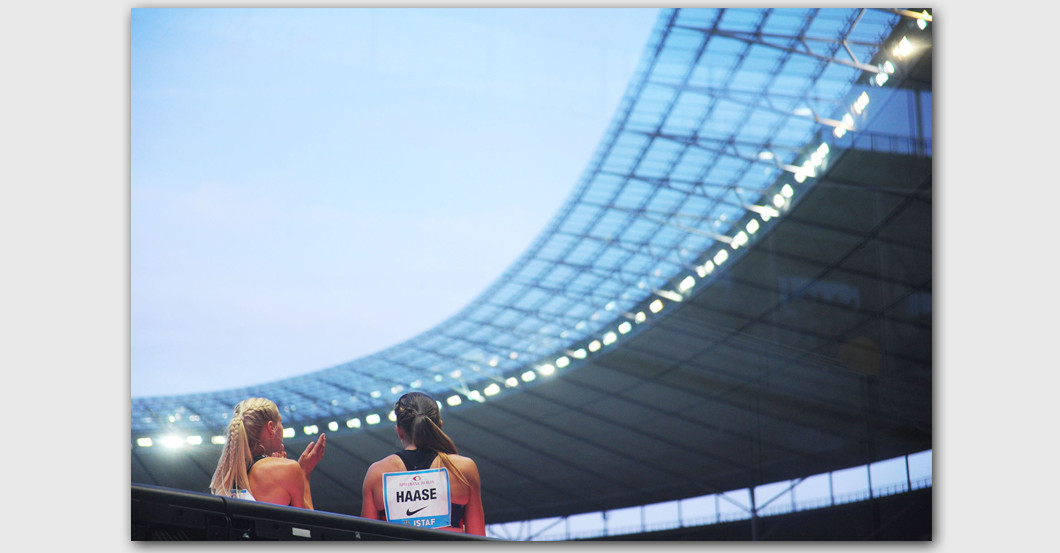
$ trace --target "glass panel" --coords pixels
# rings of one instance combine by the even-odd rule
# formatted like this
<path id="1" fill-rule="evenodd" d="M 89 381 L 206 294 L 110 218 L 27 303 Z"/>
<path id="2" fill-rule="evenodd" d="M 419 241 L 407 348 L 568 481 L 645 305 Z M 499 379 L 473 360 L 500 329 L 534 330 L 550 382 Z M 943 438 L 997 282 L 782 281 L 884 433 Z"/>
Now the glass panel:
<path id="1" fill-rule="evenodd" d="M 716 498 L 713 494 L 680 500 L 681 520 L 682 526 L 691 526 L 715 523 L 718 518 L 718 512 L 716 502 Z"/>

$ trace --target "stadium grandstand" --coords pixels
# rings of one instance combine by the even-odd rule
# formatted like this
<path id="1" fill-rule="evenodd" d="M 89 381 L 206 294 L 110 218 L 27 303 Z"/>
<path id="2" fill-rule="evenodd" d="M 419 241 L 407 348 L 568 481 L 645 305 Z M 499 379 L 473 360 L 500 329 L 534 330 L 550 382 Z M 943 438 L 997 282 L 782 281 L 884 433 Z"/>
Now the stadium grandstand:
<path id="1" fill-rule="evenodd" d="M 608 129 L 567 199 L 533 244 L 487 289 L 448 321 L 383 351 L 330 368 L 262 385 L 206 393 L 131 398 L 131 479 L 134 495 L 149 490 L 205 499 L 233 405 L 250 396 L 268 397 L 281 408 L 288 451 L 300 451 L 320 433 L 327 432 L 328 452 L 314 473 L 313 497 L 319 517 L 358 518 L 365 469 L 397 447 L 391 415 L 395 400 L 407 391 L 421 390 L 439 399 L 448 434 L 480 467 L 488 537 L 506 540 L 932 540 L 932 12 L 924 9 L 755 9 L 661 9 L 642 57 Z"/>

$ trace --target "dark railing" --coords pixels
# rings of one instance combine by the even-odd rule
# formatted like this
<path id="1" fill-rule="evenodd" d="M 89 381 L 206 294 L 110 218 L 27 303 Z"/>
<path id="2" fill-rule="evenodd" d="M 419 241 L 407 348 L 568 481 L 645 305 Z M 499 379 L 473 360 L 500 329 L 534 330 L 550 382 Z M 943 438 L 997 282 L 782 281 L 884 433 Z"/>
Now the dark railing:
<path id="1" fill-rule="evenodd" d="M 412 541 L 496 541 L 485 537 L 440 530 L 431 530 L 353 516 L 257 502 L 141 484 L 131 484 L 131 540 L 136 541 L 345 541 L 399 540 Z"/>

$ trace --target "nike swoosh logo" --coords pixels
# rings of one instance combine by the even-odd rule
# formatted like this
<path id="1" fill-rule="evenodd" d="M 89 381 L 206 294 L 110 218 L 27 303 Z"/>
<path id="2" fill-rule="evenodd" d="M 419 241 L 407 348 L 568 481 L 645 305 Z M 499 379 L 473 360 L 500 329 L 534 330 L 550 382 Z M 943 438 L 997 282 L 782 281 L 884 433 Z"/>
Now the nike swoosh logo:
<path id="1" fill-rule="evenodd" d="M 427 508 L 427 506 L 425 506 L 414 511 L 412 510 L 406 510 L 406 514 L 407 516 L 411 516 Z"/>

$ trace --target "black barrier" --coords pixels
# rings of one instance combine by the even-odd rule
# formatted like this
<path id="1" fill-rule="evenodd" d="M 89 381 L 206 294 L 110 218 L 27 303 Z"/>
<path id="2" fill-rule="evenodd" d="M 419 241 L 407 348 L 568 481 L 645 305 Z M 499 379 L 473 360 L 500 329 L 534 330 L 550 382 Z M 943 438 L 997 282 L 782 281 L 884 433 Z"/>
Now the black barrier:
<path id="1" fill-rule="evenodd" d="M 386 540 L 423 541 L 494 541 L 489 538 L 461 533 L 418 528 L 353 516 L 257 502 L 141 484 L 131 484 L 131 533 L 133 541 L 359 541 Z"/>

